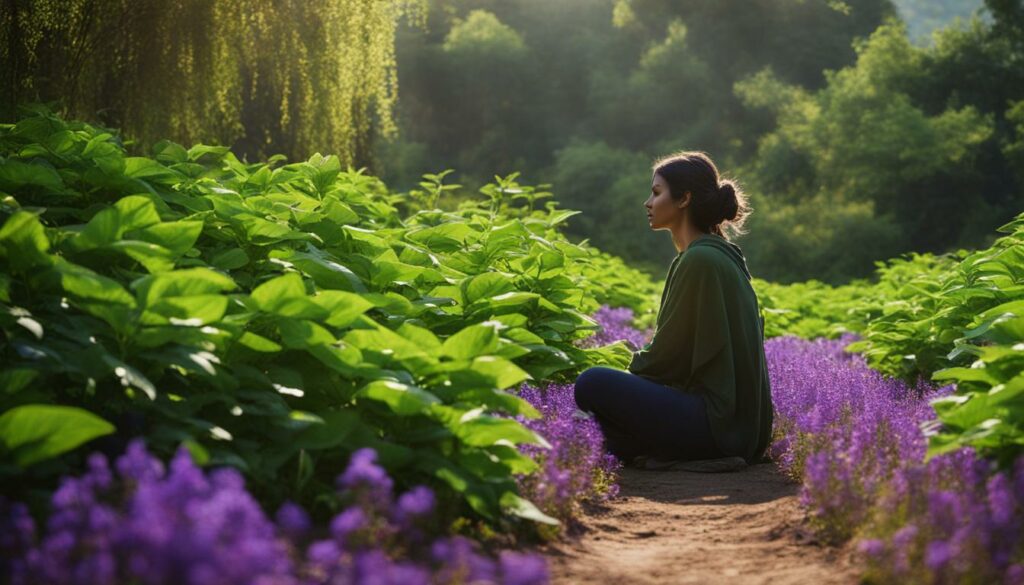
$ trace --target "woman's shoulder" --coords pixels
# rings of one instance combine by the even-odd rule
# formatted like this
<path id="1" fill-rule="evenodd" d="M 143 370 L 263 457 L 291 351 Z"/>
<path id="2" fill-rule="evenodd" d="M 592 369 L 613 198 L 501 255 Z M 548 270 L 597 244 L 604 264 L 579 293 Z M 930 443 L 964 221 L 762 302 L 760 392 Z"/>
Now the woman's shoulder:
<path id="1" fill-rule="evenodd" d="M 719 236 L 710 235 L 703 236 L 692 242 L 685 252 L 683 262 L 693 267 L 713 269 L 729 272 L 739 272 L 749 280 L 751 276 L 746 265 L 746 260 L 739 246 Z"/>
<path id="2" fill-rule="evenodd" d="M 731 259 L 727 253 L 713 245 L 702 245 L 704 240 L 698 240 L 689 246 L 681 255 L 680 263 L 688 266 L 697 267 L 711 267 L 731 262 Z"/>

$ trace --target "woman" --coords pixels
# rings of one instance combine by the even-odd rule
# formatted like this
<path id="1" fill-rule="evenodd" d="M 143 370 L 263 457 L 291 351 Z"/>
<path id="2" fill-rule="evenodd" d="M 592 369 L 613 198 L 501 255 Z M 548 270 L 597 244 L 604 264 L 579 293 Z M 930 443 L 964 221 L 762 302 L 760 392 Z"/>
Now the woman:
<path id="1" fill-rule="evenodd" d="M 717 168 L 704 152 L 681 152 L 655 162 L 651 194 L 645 203 L 651 230 L 669 230 L 678 253 L 669 268 L 652 341 L 634 354 L 627 371 L 597 366 L 584 371 L 575 383 L 575 400 L 580 409 L 593 413 L 604 434 L 607 448 L 624 462 L 652 468 L 673 466 L 708 471 L 728 470 L 760 461 L 772 435 L 773 411 L 763 343 L 763 322 L 741 248 L 730 242 L 726 231 L 739 233 L 750 211 L 744 195 L 732 181 L 720 179 Z M 717 460 L 703 466 L 678 462 L 696 460 Z"/>

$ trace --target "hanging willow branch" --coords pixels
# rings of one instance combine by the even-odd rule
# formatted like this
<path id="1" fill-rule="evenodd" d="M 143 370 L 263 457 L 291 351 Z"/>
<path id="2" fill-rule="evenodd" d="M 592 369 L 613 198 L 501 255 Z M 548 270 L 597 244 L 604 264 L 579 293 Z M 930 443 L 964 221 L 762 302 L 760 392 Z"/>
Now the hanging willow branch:
<path id="1" fill-rule="evenodd" d="M 426 0 L 253 0 L 246 2 L 221 0 L 0 0 L 0 64 L 4 93 L 0 112 L 6 120 L 13 118 L 16 105 L 28 101 L 58 101 L 61 113 L 71 118 L 92 119 L 121 129 L 144 147 L 166 137 L 182 143 L 206 142 L 231 145 L 239 155 L 262 158 L 280 152 L 292 159 L 305 158 L 317 151 L 337 154 L 347 165 L 364 159 L 373 130 L 390 137 L 397 130 L 392 115 L 398 91 L 394 49 L 395 31 L 403 14 L 420 23 L 425 16 Z"/>

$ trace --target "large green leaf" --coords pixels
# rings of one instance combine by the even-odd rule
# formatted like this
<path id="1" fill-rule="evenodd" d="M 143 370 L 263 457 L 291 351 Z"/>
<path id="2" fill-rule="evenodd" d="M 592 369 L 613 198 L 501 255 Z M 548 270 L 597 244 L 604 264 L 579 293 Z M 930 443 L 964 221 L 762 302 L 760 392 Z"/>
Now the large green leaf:
<path id="1" fill-rule="evenodd" d="M 16 271 L 23 272 L 33 267 L 51 263 L 47 254 L 50 245 L 42 226 L 35 214 L 20 210 L 9 217 L 0 228 L 0 243 L 5 256 Z"/>
<path id="2" fill-rule="evenodd" d="M 197 295 L 216 294 L 235 289 L 237 285 L 229 276 L 206 268 L 197 267 L 173 271 L 144 277 L 132 283 L 139 301 L 143 306 L 150 306 L 163 297 L 184 297 Z"/>
<path id="3" fill-rule="evenodd" d="M 159 245 L 168 250 L 178 257 L 189 251 L 193 246 L 199 237 L 203 227 L 203 221 L 176 221 L 156 224 L 126 233 L 124 236 Z"/>
<path id="4" fill-rule="evenodd" d="M 497 323 L 475 324 L 463 329 L 445 340 L 441 348 L 441 354 L 456 359 L 471 359 L 479 356 L 493 353 L 498 347 Z"/>
<path id="5" fill-rule="evenodd" d="M 387 380 L 378 380 L 367 385 L 357 392 L 357 397 L 362 397 L 382 402 L 388 405 L 395 414 L 402 415 L 424 414 L 431 405 L 439 403 L 439 399 L 429 392 L 420 388 Z"/>
<path id="6" fill-rule="evenodd" d="M 112 433 L 115 429 L 110 423 L 87 411 L 73 407 L 33 404 L 16 407 L 0 415 L 0 443 L 6 453 L 5 458 L 10 457 L 18 466 L 25 467 L 62 454 L 98 437 Z"/>
<path id="7" fill-rule="evenodd" d="M 341 291 L 328 290 L 319 293 L 310 299 L 329 314 L 325 322 L 333 327 L 342 328 L 349 326 L 355 319 L 375 305 L 358 294 Z"/>
<path id="8" fill-rule="evenodd" d="M 39 187 L 56 192 L 64 192 L 64 183 L 59 174 L 51 167 L 44 164 L 33 164 L 9 159 L 0 163 L 0 189 L 7 191 L 14 191 L 28 186 Z"/>
<path id="9" fill-rule="evenodd" d="M 498 272 L 486 272 L 467 280 L 463 285 L 464 295 L 467 303 L 471 304 L 483 298 L 491 298 L 515 290 L 513 279 L 508 275 Z"/>

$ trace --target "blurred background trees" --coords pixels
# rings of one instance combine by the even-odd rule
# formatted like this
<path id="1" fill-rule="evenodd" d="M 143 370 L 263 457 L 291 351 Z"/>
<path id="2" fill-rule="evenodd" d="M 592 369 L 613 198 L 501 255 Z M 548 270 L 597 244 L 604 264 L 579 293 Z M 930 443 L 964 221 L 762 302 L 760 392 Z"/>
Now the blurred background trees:
<path id="1" fill-rule="evenodd" d="M 522 170 L 525 178 L 550 183 L 560 203 L 585 212 L 571 220 L 569 231 L 660 276 L 675 252 L 664 233 L 649 232 L 640 208 L 649 191 L 651 162 L 658 156 L 680 149 L 709 151 L 726 174 L 740 180 L 754 200 L 749 234 L 740 240 L 755 273 L 772 280 L 789 281 L 815 278 L 835 283 L 870 274 L 877 260 L 911 250 L 939 252 L 962 246 L 986 245 L 996 226 L 1010 219 L 1024 204 L 1021 164 L 1024 99 L 1021 1 L 1006 0 L 925 3 L 909 0 L 802 1 L 798 0 L 501 0 L 432 0 L 425 29 L 402 27 L 396 40 L 401 85 L 398 139 L 377 142 L 375 168 L 393 185 L 406 189 L 428 170 L 455 167 L 460 184 L 474 187 L 499 174 Z"/>
<path id="2" fill-rule="evenodd" d="M 82 0 L 59 2 L 9 0 L 0 16 L 0 47 L 8 108 L 19 100 L 63 98 L 71 115 L 117 125 L 141 143 L 160 138 L 224 143 L 250 158 L 282 153 L 295 160 L 317 151 L 339 153 L 344 161 L 378 175 L 399 192 L 415 188 L 423 173 L 455 169 L 449 180 L 465 187 L 445 197 L 451 205 L 493 178 L 521 170 L 524 182 L 548 184 L 562 206 L 584 211 L 569 222 L 570 237 L 589 240 L 660 278 L 675 252 L 666 233 L 649 231 L 642 206 L 650 187 L 650 165 L 656 157 L 678 150 L 704 150 L 749 191 L 755 212 L 741 244 L 757 277 L 784 282 L 814 278 L 834 283 L 869 275 L 876 261 L 904 252 L 987 246 L 995 228 L 1024 208 L 1024 11 L 1021 0 L 509 0 L 337 0 L 321 3 Z"/>
<path id="3" fill-rule="evenodd" d="M 122 129 L 144 147 L 166 137 L 183 143 L 214 142 L 232 145 L 237 154 L 259 159 L 280 152 L 292 159 L 305 157 L 316 151 L 336 153 L 344 162 L 360 164 L 371 134 L 394 135 L 392 109 L 397 93 L 394 47 L 395 30 L 402 15 L 422 16 L 422 0 L 333 0 L 329 2 L 250 0 L 243 2 L 188 0 L 5 0 L 0 7 L 0 70 L 5 78 L 0 114 L 11 120 L 17 104 L 30 100 L 60 100 L 65 116 L 99 121 Z"/>

